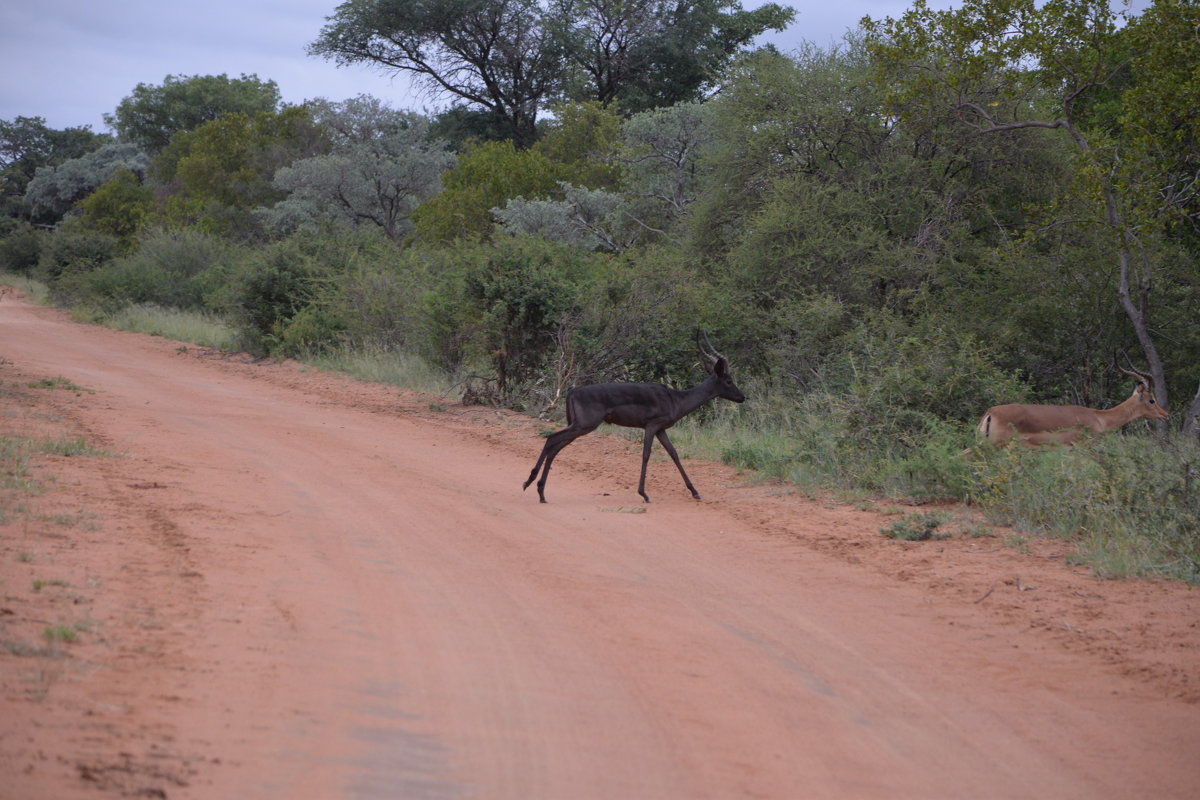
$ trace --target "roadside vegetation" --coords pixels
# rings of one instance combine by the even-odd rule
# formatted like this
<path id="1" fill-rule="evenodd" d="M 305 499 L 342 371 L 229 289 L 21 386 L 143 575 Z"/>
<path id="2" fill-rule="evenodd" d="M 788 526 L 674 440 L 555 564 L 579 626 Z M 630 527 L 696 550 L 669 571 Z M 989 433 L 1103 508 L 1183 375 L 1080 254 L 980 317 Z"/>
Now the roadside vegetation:
<path id="1" fill-rule="evenodd" d="M 1081 560 L 1104 576 L 1160 575 L 1200 582 L 1200 266 L 1200 194 L 1196 190 L 1200 89 L 1189 66 L 1200 62 L 1189 3 L 1156 0 L 1137 16 L 1118 17 L 1101 0 L 988 0 L 957 11 L 933 12 L 918 1 L 899 19 L 867 21 L 838 45 L 787 53 L 753 48 L 753 36 L 791 21 L 787 8 L 738 13 L 728 3 L 696 3 L 696 25 L 648 25 L 622 72 L 588 62 L 587 36 L 606 29 L 602 19 L 529 17 L 547 36 L 520 48 L 544 87 L 526 101 L 543 112 L 531 120 L 463 84 L 444 112 L 428 118 L 367 97 L 282 106 L 274 83 L 254 76 L 180 76 L 136 88 L 110 118 L 115 135 L 51 130 L 35 117 L 0 122 L 3 182 L 0 259 L 6 282 L 85 319 L 216 348 L 303 359 L 362 377 L 556 418 L 571 386 L 607 380 L 659 381 L 683 387 L 703 379 L 695 342 L 702 329 L 728 358 L 748 404 L 714 404 L 679 424 L 677 446 L 806 491 L 865 492 L 903 503 L 966 501 L 996 523 L 1075 542 Z M 1129 396 L 1134 384 L 1113 365 L 1122 352 L 1151 374 L 1172 419 L 1157 425 L 1141 420 L 1075 448 L 987 449 L 960 458 L 984 409 L 1010 401 L 1111 407 Z M 382 52 L 351 32 L 375 31 L 376 44 L 421 35 L 458 74 L 493 87 L 492 66 L 452 49 L 462 38 L 423 23 L 406 32 L 354 17 L 370 4 L 341 6 L 309 50 L 342 63 L 368 62 Z M 219 113 L 189 121 L 154 113 L 194 95 L 218 99 Z"/>

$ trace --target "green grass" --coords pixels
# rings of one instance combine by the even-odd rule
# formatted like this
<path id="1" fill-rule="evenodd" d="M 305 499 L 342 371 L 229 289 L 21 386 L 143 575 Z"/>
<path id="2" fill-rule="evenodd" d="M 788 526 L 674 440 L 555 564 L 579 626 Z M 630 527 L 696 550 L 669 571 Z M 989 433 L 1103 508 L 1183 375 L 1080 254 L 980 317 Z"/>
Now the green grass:
<path id="1" fill-rule="evenodd" d="M 106 451 L 92 446 L 80 437 L 61 437 L 41 439 L 18 436 L 0 435 L 0 524 L 6 524 L 16 518 L 30 515 L 30 508 L 24 503 L 25 498 L 43 493 L 46 489 L 46 480 L 34 476 L 31 471 L 31 460 L 39 455 L 53 455 L 73 457 L 108 457 L 112 455 Z M 82 524 L 87 518 L 81 510 L 76 516 L 58 515 L 49 519 L 57 524 Z"/>
<path id="2" fill-rule="evenodd" d="M 1115 433 L 1076 448 L 1008 449 L 983 453 L 972 465 L 978 491 L 975 499 L 992 520 L 1028 533 L 1066 539 L 1076 543 L 1081 561 L 1105 577 L 1165 576 L 1200 583 L 1200 444 L 1177 434 L 1162 441 L 1153 436 Z"/>
<path id="3" fill-rule="evenodd" d="M 35 446 L 40 452 L 50 455 L 64 456 L 107 457 L 112 455 L 103 449 L 93 447 L 80 437 L 60 437 L 36 441 Z"/>
<path id="4" fill-rule="evenodd" d="M 893 523 L 889 528 L 881 529 L 882 534 L 893 539 L 908 541 L 923 541 L 933 539 L 943 539 L 948 538 L 948 534 L 936 533 L 937 529 L 945 522 L 944 517 L 938 514 L 920 514 L 916 515 L 909 515 Z"/>
<path id="5" fill-rule="evenodd" d="M 305 359 L 307 363 L 321 369 L 341 372 L 362 380 L 396 386 L 439 397 L 449 397 L 454 392 L 454 382 L 450 376 L 414 355 L 392 350 L 373 349 L 369 350 L 343 349 Z"/>
<path id="6" fill-rule="evenodd" d="M 235 329 L 217 315 L 205 312 L 166 308 L 154 305 L 134 305 L 104 315 L 98 320 L 107 327 L 160 336 L 165 338 L 223 350 L 235 350 L 239 342 Z"/>
<path id="7" fill-rule="evenodd" d="M 59 625 L 57 626 L 47 627 L 43 632 L 44 637 L 49 643 L 60 642 L 75 642 L 78 638 L 78 632 L 73 626 L 65 625 Z"/>
<path id="8" fill-rule="evenodd" d="M 1200 443 L 1177 434 L 1163 441 L 1139 424 L 1073 448 L 986 448 L 970 461 L 957 454 L 972 441 L 970 426 L 938 425 L 923 434 L 888 435 L 855 427 L 855 420 L 837 400 L 820 393 L 790 399 L 764 386 L 745 386 L 750 401 L 739 407 L 719 400 L 672 428 L 671 439 L 686 456 L 713 459 L 807 492 L 863 493 L 905 501 L 952 500 L 981 508 L 989 524 L 1010 527 L 1018 533 L 1004 541 L 1026 548 L 1028 536 L 1053 537 L 1073 543 L 1075 561 L 1106 577 L 1161 576 L 1200 584 Z M 976 535 L 993 535 L 986 529 Z"/>
<path id="9" fill-rule="evenodd" d="M 50 305 L 50 294 L 47 286 L 43 283 L 24 276 L 8 272 L 0 272 L 0 286 L 11 286 L 39 305 Z"/>
<path id="10" fill-rule="evenodd" d="M 61 376 L 51 378 L 47 378 L 36 381 L 29 382 L 27 385 L 31 388 L 48 389 L 52 390 L 59 389 L 63 389 L 71 391 L 77 394 L 88 393 L 93 393 L 93 390 L 78 385 L 69 379 Z"/>

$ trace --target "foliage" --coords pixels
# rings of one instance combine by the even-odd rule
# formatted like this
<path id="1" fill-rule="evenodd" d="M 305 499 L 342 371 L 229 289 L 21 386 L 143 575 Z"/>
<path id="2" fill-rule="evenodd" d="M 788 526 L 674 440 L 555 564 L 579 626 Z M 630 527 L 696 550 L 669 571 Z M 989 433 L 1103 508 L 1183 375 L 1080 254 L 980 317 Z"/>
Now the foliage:
<path id="1" fill-rule="evenodd" d="M 656 228 L 669 226 L 669 221 L 684 214 L 696 198 L 707 163 L 703 156 L 710 139 L 708 106 L 700 103 L 684 102 L 667 107 L 636 114 L 622 127 L 622 146 L 617 157 L 628 177 L 626 190 L 647 208 L 638 215 L 644 217 L 646 226 Z"/>
<path id="2" fill-rule="evenodd" d="M 1115 275 L 1115 293 L 1164 398 L 1166 394 L 1163 363 L 1154 338 L 1151 293 L 1159 275 L 1136 234 L 1142 222 L 1120 180 L 1123 147 L 1113 146 L 1102 109 L 1123 77 L 1129 39 L 1118 34 L 1118 18 L 1107 0 L 1055 0 L 1040 5 L 1031 0 L 986 0 L 945 11 L 931 11 L 923 0 L 918 0 L 901 18 L 864 22 L 880 85 L 888 86 L 890 111 L 904 119 L 934 116 L 955 120 L 983 136 L 1022 130 L 1063 132 L 1077 153 L 1072 189 L 1091 213 L 1083 223 L 1102 226 L 1109 240 L 1109 268 Z M 1101 123 L 1089 128 L 1089 113 Z"/>
<path id="3" fill-rule="evenodd" d="M 253 116 L 238 112 L 226 114 L 191 131 L 177 135 L 155 160 L 153 170 L 155 179 L 166 187 L 164 215 L 167 222 L 177 225 L 199 225 L 210 232 L 247 236 L 255 233 L 254 216 L 246 212 L 256 207 L 272 204 L 282 198 L 283 192 L 272 185 L 276 170 L 302 158 L 314 156 L 325 151 L 327 144 L 306 107 L 290 107 L 280 112 L 259 112 Z"/>
<path id="4" fill-rule="evenodd" d="M 398 115 L 398 119 L 371 136 L 355 126 L 346 125 L 350 135 L 340 135 L 332 153 L 299 160 L 276 171 L 274 181 L 275 187 L 289 194 L 286 199 L 261 212 L 271 228 L 289 230 L 302 226 L 314 227 L 324 220 L 337 220 L 351 226 L 376 225 L 390 238 L 397 241 L 412 230 L 410 218 L 417 205 L 435 195 L 440 188 L 440 176 L 454 162 L 443 143 L 429 141 L 427 121 L 415 115 Z"/>
<path id="5" fill-rule="evenodd" d="M 92 230 L 108 233 L 116 237 L 123 250 L 135 243 L 135 238 L 152 214 L 154 207 L 153 190 L 142 183 L 138 176 L 128 170 L 121 170 L 86 197 L 79 203 L 84 226 Z"/>
<path id="6" fill-rule="evenodd" d="M 936 514 L 922 514 L 918 515 L 908 515 L 892 524 L 889 528 L 880 531 L 889 538 L 906 541 L 921 541 L 943 537 L 935 532 L 944 522 L 943 516 Z"/>
<path id="7" fill-rule="evenodd" d="M 27 277 L 31 275 L 39 262 L 44 235 L 26 222 L 16 227 L 6 236 L 0 240 L 0 272 L 16 273 Z"/>
<path id="8" fill-rule="evenodd" d="M 53 235 L 46 238 L 40 248 L 38 265 L 34 272 L 34 277 L 52 284 L 64 274 L 81 274 L 95 269 L 113 258 L 119 250 L 119 242 L 113 235 L 91 230 L 79 224 L 63 224 Z"/>
<path id="9" fill-rule="evenodd" d="M 49 128 L 42 117 L 18 117 L 11 120 L 0 120 L 0 217 L 20 217 L 27 220 L 41 222 L 45 221 L 35 215 L 25 196 L 28 186 L 40 168 L 55 166 L 69 160 L 81 157 L 113 141 L 111 136 L 93 133 L 88 125 L 57 130 Z"/>
<path id="10" fill-rule="evenodd" d="M 705 89 L 716 81 L 727 64 L 766 30 L 782 31 L 794 18 L 794 9 L 769 2 L 748 11 L 732 0 L 703 0 L 687 3 L 666 3 L 655 0 L 613 3 L 594 0 L 559 0 L 551 6 L 567 42 L 565 49 L 575 71 L 567 73 L 568 84 L 562 92 L 568 96 L 589 98 L 604 103 L 617 102 L 629 113 L 698 100 Z"/>
<path id="11" fill-rule="evenodd" d="M 591 250 L 603 249 L 619 253 L 632 246 L 645 234 L 645 228 L 635 223 L 629 211 L 630 205 L 626 197 L 617 193 L 574 186 L 565 182 L 559 182 L 563 200 L 513 198 L 502 208 L 492 209 L 492 214 L 508 233 L 516 235 L 528 234 L 537 235 L 550 241 Z"/>
<path id="12" fill-rule="evenodd" d="M 536 0 L 450 0 L 429 4 L 405 0 L 363 0 L 340 5 L 309 49 L 310 54 L 335 60 L 340 65 L 367 63 L 410 73 L 434 90 L 463 99 L 490 112 L 505 124 L 507 135 L 522 148 L 531 145 L 535 138 L 537 112 L 560 78 L 563 53 Z"/>
<path id="13" fill-rule="evenodd" d="M 202 309 L 210 271 L 219 269 L 234 259 L 237 251 L 226 242 L 200 229 L 153 229 L 143 232 L 136 251 L 118 258 L 87 273 L 82 282 L 93 303 L 102 310 L 111 314 L 128 305 L 150 304 L 168 309 Z"/>
<path id="14" fill-rule="evenodd" d="M 537 150 L 518 151 L 510 141 L 485 143 L 471 148 L 442 178 L 443 191 L 416 209 L 413 218 L 416 236 L 425 243 L 448 243 L 463 239 L 480 239 L 489 236 L 493 226 L 491 209 L 502 205 L 510 198 L 552 194 L 557 185 L 558 173 L 554 164 Z"/>
<path id="15" fill-rule="evenodd" d="M 579 306 L 581 286 L 586 285 L 599 263 L 581 251 L 528 238 L 502 238 L 490 246 L 459 245 L 452 258 L 459 268 L 442 273 L 437 289 L 426 298 L 426 311 L 430 319 L 432 337 L 443 344 L 437 356 L 446 367 L 477 366 L 485 371 L 482 377 L 494 386 L 499 401 L 510 404 L 522 404 L 529 387 L 556 347 L 555 334 L 563 317 Z"/>
<path id="16" fill-rule="evenodd" d="M 552 241 L 618 253 L 638 243 L 659 239 L 686 213 L 698 190 L 703 163 L 701 155 L 707 142 L 705 105 L 687 103 L 634 115 L 621 126 L 619 135 L 579 135 L 599 128 L 589 121 L 610 122 L 615 117 L 596 105 L 566 106 L 562 122 L 548 133 L 533 150 L 546 155 L 552 164 L 560 165 L 557 196 L 534 198 L 519 196 L 491 212 L 510 233 L 540 235 Z"/>
<path id="17" fill-rule="evenodd" d="M 1121 99 L 1121 123 L 1135 149 L 1134 169 L 1149 174 L 1139 175 L 1131 170 L 1130 179 L 1149 178 L 1137 182 L 1151 195 L 1144 199 L 1163 219 L 1164 223 L 1189 234 L 1194 242 L 1200 235 L 1200 189 L 1194 178 L 1200 170 L 1200 117 L 1195 110 L 1200 103 L 1200 40 L 1196 35 L 1196 10 L 1194 4 L 1183 0 L 1157 0 L 1125 29 L 1135 55 L 1129 66 L 1131 84 Z"/>
<path id="18" fill-rule="evenodd" d="M 263 112 L 276 112 L 280 102 L 279 89 L 273 80 L 262 81 L 255 75 L 244 75 L 232 79 L 223 75 L 167 76 L 161 85 L 139 83 L 130 95 L 121 101 L 112 115 L 105 115 L 105 122 L 115 130 L 122 141 L 131 143 L 154 155 L 165 148 L 176 134 L 191 131 L 226 114 L 239 113 L 251 117 Z"/>
<path id="19" fill-rule="evenodd" d="M 1085 558 L 1102 574 L 1116 576 L 1163 575 L 1200 582 L 1200 486 L 1196 474 L 1200 450 L 1190 438 L 1174 437 L 1164 445 L 1148 437 L 1115 432 L 1075 448 L 1009 448 L 991 453 L 973 463 L 974 498 L 995 521 L 1030 532 L 1076 540 Z"/>
<path id="20" fill-rule="evenodd" d="M 536 119 L 548 101 L 557 99 L 617 102 L 632 112 L 699 99 L 702 90 L 714 83 L 725 65 L 765 30 L 783 30 L 795 12 L 770 2 L 748 12 L 731 0 L 702 0 L 686 3 L 665 3 L 653 0 L 619 3 L 566 0 L 457 0 L 428 4 L 407 0 L 363 0 L 340 5 L 308 52 L 344 65 L 366 63 L 412 74 L 430 90 L 484 110 L 520 149 L 536 141 Z"/>
<path id="21" fill-rule="evenodd" d="M 390 351 L 424 355 L 429 353 L 426 320 L 423 311 L 424 296 L 434 283 L 434 274 L 452 269 L 448 254 L 420 249 L 397 250 L 383 237 L 362 232 L 341 245 L 352 253 L 345 260 L 346 266 L 318 297 L 318 301 L 341 321 L 344 329 L 341 339 L 350 347 L 372 352 Z"/>
<path id="22" fill-rule="evenodd" d="M 61 219 L 77 202 L 120 173 L 127 173 L 140 179 L 146 172 L 149 165 L 149 157 L 134 145 L 122 143 L 105 145 L 81 157 L 65 161 L 58 165 L 39 168 L 26 190 L 26 197 L 35 211 L 44 218 Z"/>
<path id="23" fill-rule="evenodd" d="M 318 294 L 321 280 L 337 268 L 322 259 L 324 247 L 321 241 L 307 235 L 295 235 L 260 250 L 247 251 L 246 255 L 230 268 L 218 299 L 210 299 L 217 309 L 232 318 L 242 335 L 244 348 L 254 353 L 265 354 L 277 348 L 287 327 L 300 312 L 313 303 Z"/>

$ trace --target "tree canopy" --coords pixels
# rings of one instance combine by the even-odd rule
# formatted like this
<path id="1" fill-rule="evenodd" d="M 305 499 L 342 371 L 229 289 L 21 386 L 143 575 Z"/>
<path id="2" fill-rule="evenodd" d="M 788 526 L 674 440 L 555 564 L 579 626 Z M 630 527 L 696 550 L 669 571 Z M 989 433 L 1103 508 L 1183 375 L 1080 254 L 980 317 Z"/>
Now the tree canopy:
<path id="1" fill-rule="evenodd" d="M 240 113 L 250 115 L 278 110 L 280 95 L 276 82 L 244 74 L 237 79 L 222 75 L 167 76 L 161 85 L 138 84 L 130 95 L 121 101 L 112 115 L 105 115 L 105 122 L 113 128 L 121 139 L 136 144 L 153 155 L 166 147 L 175 134 L 190 131 L 225 114 Z"/>
<path id="2" fill-rule="evenodd" d="M 448 0 L 434 4 L 411 0 L 349 0 L 340 5 L 308 52 L 334 60 L 340 65 L 370 63 L 384 69 L 411 73 L 432 92 L 484 110 L 501 122 L 519 148 L 535 142 L 537 116 L 550 100 L 600 100 L 634 111 L 696 98 L 728 62 L 765 30 L 784 28 L 794 12 L 772 3 L 747 13 L 736 0 L 692 0 L 688 2 L 583 0 Z"/>
<path id="3" fill-rule="evenodd" d="M 89 126 L 72 127 L 60 130 L 49 128 L 44 117 L 18 117 L 11 120 L 0 120 L 0 215 L 7 217 L 37 218 L 25 196 L 29 184 L 40 168 L 55 166 L 69 160 L 81 157 L 112 140 L 110 135 L 93 133 Z"/>

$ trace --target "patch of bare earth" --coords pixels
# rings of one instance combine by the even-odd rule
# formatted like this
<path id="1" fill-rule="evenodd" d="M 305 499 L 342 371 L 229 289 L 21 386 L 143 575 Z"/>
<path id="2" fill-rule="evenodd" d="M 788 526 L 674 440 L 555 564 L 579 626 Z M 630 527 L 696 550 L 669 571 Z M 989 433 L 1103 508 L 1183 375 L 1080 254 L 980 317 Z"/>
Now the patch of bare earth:
<path id="1" fill-rule="evenodd" d="M 261 363 L 152 338 L 83 326 L 9 296 L 0 300 L 0 433 L 8 439 L 84 441 L 93 450 L 77 455 L 33 455 L 23 477 L 8 476 L 0 521 L 0 798 L 98 797 L 703 797 L 852 798 L 1193 797 L 1200 782 L 1200 594 L 1167 581 L 1104 581 L 1066 563 L 1068 543 L 1035 540 L 1018 550 L 994 535 L 909 543 L 884 538 L 885 515 L 810 500 L 712 463 L 687 463 L 704 501 L 691 501 L 669 461 L 652 462 L 648 507 L 636 495 L 637 449 L 619 436 L 590 436 L 575 443 L 556 461 L 545 507 L 519 488 L 541 446 L 541 423 L 494 409 L 460 406 L 283 363 Z"/>

